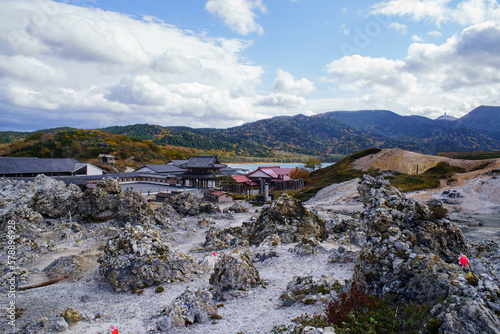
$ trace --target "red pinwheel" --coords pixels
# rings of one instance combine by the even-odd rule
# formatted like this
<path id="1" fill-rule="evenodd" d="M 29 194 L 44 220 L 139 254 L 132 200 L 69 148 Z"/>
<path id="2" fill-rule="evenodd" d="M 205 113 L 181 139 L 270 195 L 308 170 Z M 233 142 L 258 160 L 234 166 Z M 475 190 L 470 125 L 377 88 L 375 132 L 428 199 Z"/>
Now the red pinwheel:
<path id="1" fill-rule="evenodd" d="M 461 255 L 459 259 L 460 266 L 461 264 L 464 268 L 465 269 L 469 261 L 465 255 Z"/>

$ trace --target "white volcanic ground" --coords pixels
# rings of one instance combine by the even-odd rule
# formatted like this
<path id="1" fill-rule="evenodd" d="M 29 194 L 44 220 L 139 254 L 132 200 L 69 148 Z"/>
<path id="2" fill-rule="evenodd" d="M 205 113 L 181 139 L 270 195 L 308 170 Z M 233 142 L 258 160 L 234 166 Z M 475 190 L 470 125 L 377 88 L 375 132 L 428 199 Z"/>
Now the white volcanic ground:
<path id="1" fill-rule="evenodd" d="M 99 334 L 110 333 L 109 327 L 114 326 L 122 333 L 157 333 L 155 317 L 188 287 L 196 288 L 201 287 L 210 288 L 209 279 L 211 270 L 187 283 L 164 284 L 165 292 L 155 293 L 156 286 L 146 288 L 142 295 L 125 292 L 118 293 L 99 275 L 98 264 L 95 260 L 94 265 L 77 282 L 63 281 L 53 285 L 17 292 L 16 307 L 25 309 L 24 314 L 17 321 L 16 329 L 12 331 L 3 318 L 0 324 L 0 333 L 18 333 L 21 325 L 51 318 L 69 308 L 73 308 L 81 313 L 84 319 L 70 327 L 65 333 Z M 269 283 L 265 288 L 259 287 L 250 291 L 248 297 L 221 302 L 225 305 L 217 310 L 222 319 L 204 324 L 195 324 L 187 328 L 172 329 L 167 333 L 270 333 L 274 325 L 291 324 L 290 320 L 306 313 L 311 314 L 323 312 L 324 304 L 308 305 L 297 303 L 289 307 L 282 307 L 279 299 L 294 276 L 311 275 L 315 277 L 332 273 L 342 284 L 352 276 L 352 264 L 331 264 L 327 262 L 329 251 L 339 245 L 324 242 L 325 251 L 306 256 L 300 256 L 289 251 L 295 244 L 279 246 L 275 248 L 279 256 L 255 263 L 261 278 Z M 196 262 L 212 256 L 212 252 L 198 252 L 196 249 L 201 247 L 209 227 L 200 228 L 198 224 L 199 217 L 182 219 L 179 224 L 178 231 L 170 235 L 172 249 L 189 254 Z M 95 239 L 59 243 L 57 251 L 50 252 L 26 266 L 27 270 L 41 270 L 58 257 L 75 254 L 87 254 L 101 248 L 106 238 L 102 236 L 105 224 L 94 224 L 94 228 L 99 230 Z M 236 214 L 233 220 L 209 218 L 222 228 L 240 225 L 244 221 L 249 221 L 254 212 L 249 214 Z M 30 275 L 30 279 L 20 285 L 28 285 L 49 280 L 44 273 Z M 8 305 L 8 299 L 2 294 L 1 305 Z M 234 250 L 226 250 L 217 253 L 230 252 Z M 360 250 L 353 247 L 347 247 L 347 249 Z"/>
<path id="2" fill-rule="evenodd" d="M 7 324 L 4 316 L 0 322 L 0 333 L 18 333 L 21 325 L 51 318 L 69 308 L 78 309 L 85 319 L 71 326 L 65 333 L 110 333 L 110 326 L 118 327 L 119 333 L 154 333 L 156 328 L 156 316 L 188 287 L 196 288 L 201 287 L 209 288 L 210 270 L 189 282 L 166 284 L 164 293 L 155 293 L 155 286 L 146 288 L 141 296 L 130 292 L 115 293 L 109 284 L 100 277 L 96 259 L 106 239 L 104 235 L 106 224 L 93 224 L 95 237 L 84 240 L 67 240 L 57 243 L 58 250 L 43 254 L 25 267 L 32 274 L 20 285 L 28 285 L 48 280 L 43 272 L 36 273 L 60 256 L 75 254 L 95 254 L 93 265 L 75 282 L 63 281 L 53 285 L 17 292 L 16 307 L 25 309 L 24 314 L 16 321 L 18 326 L 13 331 Z M 338 248 L 338 244 L 326 241 L 321 244 L 327 251 L 301 257 L 289 251 L 295 244 L 279 246 L 275 249 L 279 256 L 255 263 L 262 279 L 269 282 L 267 288 L 260 287 L 250 291 L 248 297 L 223 302 L 224 306 L 217 310 L 223 318 L 207 324 L 196 324 L 188 328 L 174 329 L 168 333 L 269 333 L 274 325 L 291 324 L 290 320 L 305 313 L 312 314 L 322 312 L 325 304 L 307 305 L 296 303 L 290 307 L 281 307 L 279 297 L 283 293 L 293 276 L 312 275 L 316 277 L 331 273 L 342 283 L 352 275 L 352 264 L 332 264 L 327 261 L 330 249 Z M 463 195 L 459 203 L 446 205 L 449 209 L 464 216 L 481 213 L 494 217 L 500 216 L 500 177 L 481 175 L 465 181 L 463 185 L 413 193 L 408 195 L 421 199 L 440 198 L 443 190 L 454 189 Z M 324 216 L 332 212 L 344 213 L 363 210 L 356 190 L 359 180 L 354 180 L 327 187 L 306 203 L 306 207 Z M 209 227 L 200 227 L 198 223 L 199 217 L 184 218 L 177 223 L 177 232 L 168 235 L 173 249 L 188 254 L 198 262 L 211 255 L 211 251 L 200 252 L 195 250 L 201 247 Z M 238 226 L 260 212 L 256 211 L 248 214 L 236 214 L 232 220 L 209 217 L 219 227 Z M 3 292 L 0 304 L 5 307 L 9 301 Z M 500 225 L 490 236 L 500 235 Z M 467 225 L 463 226 L 467 236 Z"/>

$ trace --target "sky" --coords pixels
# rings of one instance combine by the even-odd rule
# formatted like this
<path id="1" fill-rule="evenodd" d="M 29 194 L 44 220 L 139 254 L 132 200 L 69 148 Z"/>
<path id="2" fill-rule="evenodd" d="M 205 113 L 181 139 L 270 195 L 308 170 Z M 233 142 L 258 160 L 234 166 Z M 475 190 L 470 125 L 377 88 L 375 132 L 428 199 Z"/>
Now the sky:
<path id="1" fill-rule="evenodd" d="M 28 131 L 63 126 L 91 128 L 142 123 L 175 126 L 226 128 L 275 116 L 310 115 L 339 110 L 385 109 L 404 115 L 418 115 L 435 118 L 444 114 L 461 117 L 479 105 L 500 105 L 500 3 L 495 0 L 388 0 L 384 1 L 304 0 L 68 0 L 61 1 L 0 0 L 0 131 Z"/>

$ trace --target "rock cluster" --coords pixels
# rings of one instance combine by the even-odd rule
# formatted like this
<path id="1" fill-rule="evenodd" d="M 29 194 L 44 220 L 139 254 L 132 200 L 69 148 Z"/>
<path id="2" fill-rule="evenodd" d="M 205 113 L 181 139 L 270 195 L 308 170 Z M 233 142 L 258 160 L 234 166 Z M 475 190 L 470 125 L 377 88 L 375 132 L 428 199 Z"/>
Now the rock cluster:
<path id="1" fill-rule="evenodd" d="M 160 214 L 153 213 L 144 197 L 137 193 L 130 191 L 122 192 L 119 184 L 114 179 L 104 179 L 99 181 L 94 189 L 89 189 L 83 192 L 75 185 L 66 186 L 64 182 L 55 180 L 43 175 L 38 175 L 33 182 L 29 182 L 10 180 L 0 180 L 0 192 L 4 195 L 0 201 L 0 223 L 4 223 L 11 218 L 21 225 L 32 222 L 39 223 L 45 218 L 59 219 L 60 218 L 69 219 L 70 215 L 75 220 L 82 222 L 100 222 L 115 219 L 120 222 L 136 224 L 155 223 L 164 219 Z"/>
<path id="2" fill-rule="evenodd" d="M 333 249 L 330 254 L 328 260 L 329 263 L 350 263 L 354 262 L 359 252 L 355 251 L 348 250 L 344 247 L 340 245 L 337 249 Z"/>
<path id="3" fill-rule="evenodd" d="M 188 192 L 184 192 L 180 194 L 169 198 L 167 203 L 178 213 L 182 215 L 188 216 L 192 216 L 197 215 L 201 213 L 219 213 L 220 211 L 219 207 L 213 203 L 202 202 L 202 199 L 198 196 L 192 193 Z"/>
<path id="4" fill-rule="evenodd" d="M 314 304 L 323 296 L 329 295 L 332 292 L 336 292 L 342 289 L 342 285 L 331 275 L 324 275 L 320 277 L 306 276 L 297 276 L 293 277 L 292 281 L 288 283 L 286 292 L 281 295 L 280 298 L 283 306 L 287 307 L 292 305 L 296 302 L 300 302 L 306 304 Z"/>
<path id="5" fill-rule="evenodd" d="M 443 322 L 440 331 L 452 333 L 499 333 L 500 295 L 498 270 L 490 262 L 481 260 L 479 254 L 488 249 L 491 254 L 498 254 L 498 245 L 494 243 L 475 250 L 467 247 L 463 234 L 458 227 L 446 218 L 446 212 L 439 201 L 429 201 L 427 205 L 404 196 L 384 179 L 365 176 L 358 189 L 364 203 L 363 218 L 367 227 L 367 238 L 365 246 L 357 257 L 352 279 L 362 284 L 368 293 L 378 296 L 388 296 L 394 300 L 408 300 L 435 305 L 432 314 Z M 467 272 L 458 265 L 458 259 L 461 254 L 468 255 L 479 281 L 477 286 L 472 285 L 472 281 L 467 279 Z M 496 256 L 488 255 L 490 259 Z"/>
<path id="6" fill-rule="evenodd" d="M 237 297 L 244 296 L 246 291 L 251 288 L 255 287 L 262 283 L 259 273 L 246 253 L 242 253 L 238 254 L 230 254 L 232 255 L 223 254 L 218 261 L 210 278 L 209 283 L 213 285 L 215 298 L 223 299 L 229 299 L 233 297 Z"/>
<path id="7" fill-rule="evenodd" d="M 327 239 L 327 232 L 325 226 L 325 221 L 307 210 L 300 201 L 284 193 L 284 194 L 273 202 L 270 207 L 262 212 L 257 221 L 249 226 L 249 240 L 251 244 L 260 244 L 264 239 L 270 235 L 276 234 L 279 236 L 282 243 L 289 243 L 298 242 L 304 239 L 314 238 L 321 241 Z"/>
<path id="8" fill-rule="evenodd" d="M 109 239 L 104 248 L 104 253 L 98 261 L 101 264 L 99 268 L 101 276 L 107 280 L 116 291 L 125 291 L 139 288 L 143 286 L 157 285 L 174 281 L 185 281 L 192 275 L 193 269 L 193 261 L 187 256 L 183 254 L 171 251 L 168 245 L 161 237 L 157 231 L 148 230 L 144 229 L 140 226 L 133 227 L 128 223 L 116 237 Z"/>
<path id="9" fill-rule="evenodd" d="M 157 329 L 164 332 L 176 327 L 185 327 L 197 323 L 204 323 L 210 320 L 210 318 L 217 314 L 217 308 L 214 303 L 212 294 L 204 288 L 200 288 L 196 291 L 190 288 L 186 288 L 186 290 L 172 302 L 172 304 L 163 310 L 160 315 L 160 318 L 157 322 Z"/>
<path id="10" fill-rule="evenodd" d="M 240 202 L 234 202 L 231 206 L 223 210 L 224 213 L 244 213 L 248 211 Z"/>
<path id="11" fill-rule="evenodd" d="M 28 182 L 6 179 L 0 180 L 0 192 L 2 195 L 0 198 L 0 221 L 3 225 L 7 220 L 12 219 L 21 224 L 25 224 L 29 222 L 33 222 L 40 223 L 43 219 L 42 214 L 54 219 L 68 215 L 68 208 L 73 202 L 75 198 L 77 199 L 81 196 L 81 192 L 79 188 L 73 185 L 67 187 L 62 181 L 58 181 L 40 174 L 33 182 Z"/>
<path id="12" fill-rule="evenodd" d="M 72 210 L 77 219 L 85 222 L 106 221 L 112 219 L 116 219 L 121 222 L 135 224 L 144 224 L 150 222 L 153 213 L 144 197 L 137 192 L 129 191 L 122 192 L 121 188 L 115 180 L 109 179 L 105 179 L 98 182 L 96 188 L 86 190 L 75 204 Z"/>
<path id="13" fill-rule="evenodd" d="M 366 245 L 360 253 L 357 259 L 354 271 L 354 279 L 365 285 L 369 293 L 379 296 L 390 293 L 404 299 L 411 299 L 421 302 L 427 302 L 447 295 L 448 284 L 444 283 L 455 275 L 459 267 L 455 265 L 460 254 L 468 254 L 467 248 L 463 234 L 457 226 L 444 218 L 438 219 L 435 213 L 427 205 L 404 196 L 395 188 L 390 186 L 389 182 L 380 177 L 376 179 L 366 175 L 358 189 L 364 204 L 363 218 L 367 227 L 366 231 L 367 235 Z M 437 202 L 432 204 L 437 207 Z"/>
<path id="14" fill-rule="evenodd" d="M 291 197 L 285 193 L 271 204 L 268 208 L 264 209 L 257 220 L 243 223 L 242 226 L 229 228 L 222 230 L 211 228 L 208 233 L 204 245 L 204 249 L 214 250 L 235 247 L 244 247 L 248 245 L 260 245 L 269 237 L 277 238 L 280 243 L 289 243 L 300 242 L 303 240 L 315 239 L 314 243 L 325 240 L 328 234 L 325 227 L 325 221 L 315 214 L 310 212 L 304 207 L 300 201 Z"/>
<path id="15" fill-rule="evenodd" d="M 333 213 L 332 218 L 327 220 L 326 228 L 329 234 L 328 240 L 331 241 L 342 244 L 351 244 L 362 247 L 366 241 L 366 226 L 363 220 L 359 216 L 358 214 L 350 215 L 345 215 L 338 213 Z"/>
<path id="16" fill-rule="evenodd" d="M 320 277 L 306 276 L 294 276 L 292 280 L 288 284 L 285 292 L 280 297 L 283 306 L 292 306 L 296 302 L 300 302 L 306 304 L 313 304 L 323 297 L 328 295 L 333 292 L 335 293 L 342 289 L 342 285 L 331 275 L 324 275 Z"/>

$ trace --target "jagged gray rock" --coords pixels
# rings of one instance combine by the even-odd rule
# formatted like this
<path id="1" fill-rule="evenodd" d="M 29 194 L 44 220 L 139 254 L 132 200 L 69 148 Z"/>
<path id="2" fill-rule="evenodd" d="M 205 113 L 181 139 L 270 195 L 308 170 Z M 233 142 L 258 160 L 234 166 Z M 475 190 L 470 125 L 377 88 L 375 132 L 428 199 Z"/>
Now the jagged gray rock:
<path id="1" fill-rule="evenodd" d="M 196 291 L 188 287 L 184 292 L 173 301 L 171 305 L 164 309 L 160 314 L 160 318 L 157 322 L 157 329 L 163 332 L 176 327 L 185 327 L 197 323 L 204 323 L 210 320 L 210 317 L 217 314 L 217 308 L 214 303 L 212 294 L 204 288 L 200 288 Z"/>
<path id="2" fill-rule="evenodd" d="M 296 302 L 299 302 L 307 304 L 313 304 L 317 302 L 322 295 L 327 295 L 333 292 L 337 292 L 342 289 L 342 285 L 335 279 L 333 275 L 324 275 L 320 277 L 306 276 L 294 276 L 292 280 L 288 283 L 286 291 L 280 296 L 280 298 L 282 305 L 287 307 L 292 305 Z"/>
<path id="3" fill-rule="evenodd" d="M 498 243 L 490 241 L 468 248 L 461 230 L 446 218 L 446 212 L 439 201 L 430 201 L 427 205 L 404 196 L 381 177 L 375 179 L 365 175 L 358 189 L 363 200 L 365 209 L 363 216 L 367 226 L 367 241 L 365 246 L 357 257 L 352 280 L 361 284 L 368 293 L 377 296 L 387 296 L 394 300 L 408 300 L 435 305 L 431 314 L 443 322 L 439 332 L 460 334 L 473 333 L 499 333 L 500 295 L 499 285 L 500 277 L 494 264 L 500 256 Z M 467 272 L 458 265 L 458 259 L 461 254 L 467 254 L 479 281 L 477 285 L 467 278 Z"/>
<path id="4" fill-rule="evenodd" d="M 298 242 L 304 239 L 314 238 L 321 241 L 327 239 L 327 232 L 325 226 L 325 221 L 305 208 L 300 201 L 284 193 L 283 195 L 273 202 L 269 208 L 263 211 L 255 223 L 247 223 L 244 225 L 247 229 L 250 243 L 258 245 L 264 241 L 269 235 L 277 234 L 280 238 L 282 243 L 289 243 Z"/>
<path id="5" fill-rule="evenodd" d="M 45 218 L 62 218 L 69 219 L 70 212 L 73 219 L 82 222 L 100 222 L 115 219 L 123 223 L 141 224 L 154 223 L 165 218 L 159 214 L 155 215 L 142 195 L 131 191 L 122 192 L 119 184 L 113 179 L 103 179 L 98 182 L 96 188 L 87 190 L 83 192 L 75 185 L 66 186 L 63 181 L 58 181 L 43 175 L 38 175 L 33 182 L 16 181 L 0 179 L 0 191 L 4 195 L 0 202 L 0 223 L 4 224 L 9 219 L 13 219 L 22 224 L 29 222 L 35 222 L 39 223 Z"/>
<path id="6" fill-rule="evenodd" d="M 193 262 L 191 258 L 181 253 L 174 253 L 162 238 L 158 232 L 144 229 L 140 226 L 133 227 L 128 223 L 125 228 L 121 229 L 121 233 L 117 236 L 108 240 L 104 248 L 104 253 L 98 261 L 100 264 L 99 270 L 102 277 L 106 279 L 116 291 L 125 291 L 139 288 L 143 286 L 157 285 L 174 281 L 185 281 L 193 274 Z"/>
<path id="7" fill-rule="evenodd" d="M 231 206 L 223 210 L 224 213 L 244 213 L 248 211 L 240 202 L 234 202 Z"/>
<path id="8" fill-rule="evenodd" d="M 231 294 L 231 292 L 235 290 L 244 291 L 257 286 L 262 283 L 259 273 L 246 253 L 241 253 L 239 254 L 230 254 L 232 255 L 223 254 L 214 269 L 214 271 L 210 278 L 209 283 L 213 285 L 214 289 L 214 294 L 217 298 L 228 299 Z"/>
<path id="9" fill-rule="evenodd" d="M 175 211 L 182 215 L 186 215 L 191 216 L 197 215 L 201 213 L 219 213 L 220 211 L 219 207 L 213 203 L 202 202 L 201 197 L 189 192 L 184 192 L 180 194 L 172 197 L 168 199 L 168 204 L 175 209 Z"/>
<path id="10" fill-rule="evenodd" d="M 245 247 L 249 246 L 246 234 L 246 230 L 242 227 L 235 227 L 223 229 L 216 227 L 210 227 L 206 237 L 203 245 L 203 249 L 211 251 L 237 247 Z"/>
<path id="11" fill-rule="evenodd" d="M 427 205 L 404 196 L 381 177 L 374 179 L 366 175 L 358 189 L 364 204 L 363 218 L 367 227 L 367 242 L 357 258 L 354 270 L 354 280 L 365 285 L 369 293 L 380 296 L 391 293 L 402 299 L 411 299 L 421 302 L 428 302 L 440 297 L 447 297 L 449 285 L 448 281 L 458 274 L 459 267 L 455 265 L 460 254 L 468 254 L 464 236 L 458 227 L 446 219 L 437 219 L 434 213 Z M 439 205 L 433 202 L 433 206 Z"/>

